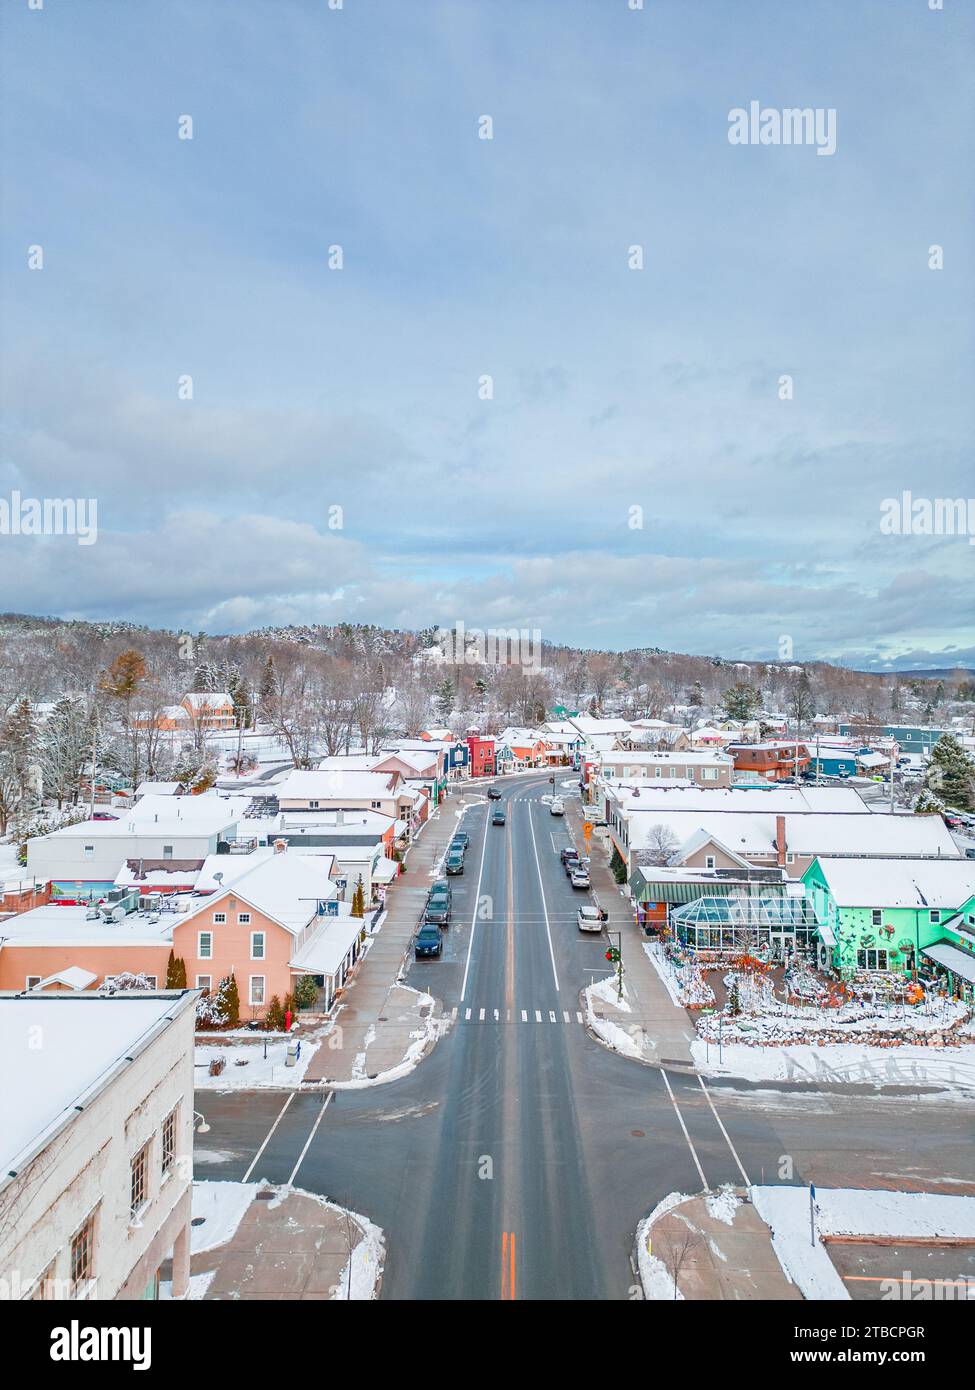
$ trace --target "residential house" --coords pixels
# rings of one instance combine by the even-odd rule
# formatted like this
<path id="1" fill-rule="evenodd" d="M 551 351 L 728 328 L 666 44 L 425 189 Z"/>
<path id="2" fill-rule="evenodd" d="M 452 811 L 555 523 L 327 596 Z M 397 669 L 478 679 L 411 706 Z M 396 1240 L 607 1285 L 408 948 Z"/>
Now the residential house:
<path id="1" fill-rule="evenodd" d="M 496 774 L 495 759 L 495 741 L 493 737 L 468 734 L 465 740 L 469 751 L 469 766 L 471 778 L 492 777 Z"/>
<path id="2" fill-rule="evenodd" d="M 733 760 L 725 752 L 710 750 L 686 750 L 682 752 L 660 751 L 640 751 L 631 750 L 602 753 L 594 760 L 593 767 L 596 778 L 617 781 L 671 780 L 680 779 L 689 784 L 707 787 L 730 787 L 734 768 Z"/>
<path id="3" fill-rule="evenodd" d="M 802 741 L 771 740 L 753 744 L 729 743 L 725 751 L 733 758 L 736 772 L 769 781 L 779 781 L 796 778 L 805 772 L 811 762 L 808 747 Z"/>

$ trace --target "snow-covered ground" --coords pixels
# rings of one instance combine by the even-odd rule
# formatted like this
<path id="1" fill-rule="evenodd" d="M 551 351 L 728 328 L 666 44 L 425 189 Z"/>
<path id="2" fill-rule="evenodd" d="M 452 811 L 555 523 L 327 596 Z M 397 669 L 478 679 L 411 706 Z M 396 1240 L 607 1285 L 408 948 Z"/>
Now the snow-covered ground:
<path id="1" fill-rule="evenodd" d="M 672 1193 L 662 1200 L 649 1216 L 639 1223 L 636 1236 L 636 1247 L 639 1272 L 644 1295 L 647 1300 L 675 1300 L 674 1281 L 664 1262 L 652 1254 L 652 1229 L 655 1223 L 676 1207 L 689 1200 L 688 1194 Z M 683 1297 L 678 1288 L 676 1298 L 680 1301 Z"/>
<path id="2" fill-rule="evenodd" d="M 872 1190 L 819 1188 L 815 1197 L 817 1235 L 869 1235 L 904 1239 L 949 1236 L 975 1238 L 975 1198 Z M 782 1186 L 750 1188 L 750 1196 L 760 1217 L 771 1227 L 773 1248 L 785 1273 L 807 1299 L 849 1299 L 850 1295 L 821 1241 L 811 1244 L 810 1188 Z"/>
<path id="3" fill-rule="evenodd" d="M 627 1058 L 642 1059 L 643 1053 L 640 1044 L 626 1032 L 624 1028 L 609 1018 L 597 1016 L 594 1006 L 594 1001 L 602 1002 L 623 1013 L 631 1013 L 631 1007 L 627 999 L 625 981 L 622 1001 L 618 996 L 618 980 L 615 973 L 586 988 L 583 992 L 586 1021 L 591 1031 L 611 1048 Z"/>
<path id="4" fill-rule="evenodd" d="M 197 1181 L 193 1183 L 192 1214 L 194 1220 L 202 1218 L 202 1224 L 191 1227 L 191 1254 L 197 1254 L 218 1247 L 231 1240 L 258 1189 L 256 1185 L 232 1182 L 208 1181 Z"/>
<path id="5" fill-rule="evenodd" d="M 719 1046 L 699 1038 L 690 1045 L 693 1059 L 698 1070 L 708 1075 L 738 1077 L 753 1081 L 799 1081 L 827 1083 L 862 1083 L 876 1085 L 930 1085 L 943 1086 L 969 1099 L 975 1097 L 975 1045 L 938 1049 L 917 1046 L 885 1047 L 845 1044 L 819 1046 L 799 1045 L 759 1047 L 734 1044 Z"/>
<path id="6" fill-rule="evenodd" d="M 665 987 L 673 1003 L 679 1007 L 686 1008 L 691 1005 L 708 1006 L 715 1004 L 715 995 L 699 967 L 691 963 L 678 968 L 666 957 L 660 942 L 642 942 L 642 946 L 652 965 Z"/>
<path id="7" fill-rule="evenodd" d="M 259 1033 L 255 1040 L 227 1045 L 199 1043 L 194 1047 L 194 1085 L 197 1090 L 213 1089 L 219 1091 L 260 1088 L 293 1088 L 300 1085 L 310 1060 L 319 1045 L 318 1040 L 301 1039 L 299 1059 L 292 1068 L 286 1066 L 288 1038 L 280 1034 L 268 1035 L 266 1059 L 264 1054 L 265 1040 Z M 221 1075 L 211 1076 L 208 1069 L 210 1061 L 218 1057 L 225 1058 L 226 1065 Z"/>
<path id="8" fill-rule="evenodd" d="M 368 1031 L 365 1040 L 366 1050 L 356 1055 L 352 1078 L 346 1081 L 329 1080 L 330 1089 L 340 1090 L 361 1089 L 381 1085 L 408 1075 L 416 1068 L 425 1053 L 442 1034 L 442 1020 L 434 1012 L 435 998 L 400 982 L 397 987 L 417 995 L 416 1009 L 428 1008 L 428 1014 L 410 1034 L 411 1040 L 406 1053 L 400 1063 L 372 1077 L 366 1074 L 368 1047 L 375 1038 L 376 1032 L 374 1027 Z"/>

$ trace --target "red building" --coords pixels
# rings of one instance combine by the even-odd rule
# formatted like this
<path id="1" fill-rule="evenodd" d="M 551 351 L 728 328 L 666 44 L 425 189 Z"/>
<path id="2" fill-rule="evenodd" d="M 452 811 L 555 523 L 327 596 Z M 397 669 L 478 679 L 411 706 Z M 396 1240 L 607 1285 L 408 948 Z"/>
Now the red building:
<path id="1" fill-rule="evenodd" d="M 470 777 L 486 777 L 495 775 L 495 742 L 493 738 L 483 738 L 475 736 L 468 736 L 465 740 L 468 746 L 470 759 Z"/>
<path id="2" fill-rule="evenodd" d="M 755 744 L 729 744 L 725 751 L 733 757 L 736 772 L 755 774 L 770 781 L 786 780 L 801 775 L 812 760 L 805 742 L 774 740 Z"/>

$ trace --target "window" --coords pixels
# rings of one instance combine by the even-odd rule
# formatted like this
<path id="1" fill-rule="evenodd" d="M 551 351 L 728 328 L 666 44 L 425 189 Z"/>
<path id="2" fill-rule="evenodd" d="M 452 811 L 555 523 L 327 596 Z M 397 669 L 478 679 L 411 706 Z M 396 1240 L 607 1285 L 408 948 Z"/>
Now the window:
<path id="1" fill-rule="evenodd" d="M 309 800 L 309 807 L 312 809 L 318 809 L 320 805 L 319 800 L 315 799 Z"/>
<path id="2" fill-rule="evenodd" d="M 879 909 L 873 909 L 871 912 L 871 924 L 875 926 L 880 926 L 882 921 L 882 911 Z"/>
<path id="3" fill-rule="evenodd" d="M 213 922 L 215 925 L 220 924 L 225 924 L 227 919 L 226 917 L 226 913 L 222 912 L 214 912 L 213 917 Z"/>
<path id="4" fill-rule="evenodd" d="M 147 1141 L 133 1159 L 131 1165 L 130 1206 L 130 1213 L 133 1218 L 137 1216 L 146 1205 L 148 1200 L 149 1161 L 151 1141 Z"/>
<path id="5" fill-rule="evenodd" d="M 70 1254 L 70 1276 L 72 1297 L 84 1297 L 87 1291 L 86 1287 L 93 1277 L 93 1259 L 95 1220 L 95 1213 L 92 1213 L 71 1241 Z"/>
<path id="6" fill-rule="evenodd" d="M 198 959 L 212 959 L 212 933 L 207 931 L 202 931 L 198 933 Z"/>
<path id="7" fill-rule="evenodd" d="M 249 1003 L 253 1006 L 258 1006 L 263 1005 L 264 1001 L 265 985 L 265 978 L 262 974 L 249 977 Z"/>
<path id="8" fill-rule="evenodd" d="M 90 857 L 94 855 L 94 844 L 85 844 L 83 848 L 83 852 L 86 857 Z"/>
<path id="9" fill-rule="evenodd" d="M 381 809 L 382 804 L 381 801 L 371 801 L 371 808 L 375 810 Z"/>
<path id="10" fill-rule="evenodd" d="M 251 960 L 263 960 L 265 957 L 265 933 L 262 931 L 251 933 Z"/>
<path id="11" fill-rule="evenodd" d="M 886 949 L 869 949 L 867 950 L 859 950 L 857 954 L 857 968 L 884 971 L 888 969 L 888 953 Z"/>
<path id="12" fill-rule="evenodd" d="M 173 845 L 163 845 L 163 859 L 173 859 Z"/>
<path id="13" fill-rule="evenodd" d="M 178 1105 L 165 1117 L 162 1128 L 162 1172 L 165 1176 L 174 1165 L 176 1153 L 177 1127 L 179 1108 Z"/>
<path id="14" fill-rule="evenodd" d="M 714 869 L 716 866 L 716 857 L 713 855 L 707 855 L 705 859 L 705 865 L 706 869 Z"/>
<path id="15" fill-rule="evenodd" d="M 238 923 L 242 925 L 249 925 L 251 921 L 251 914 L 248 912 L 243 912 L 238 914 Z"/>
<path id="16" fill-rule="evenodd" d="M 930 912 L 930 919 L 931 923 L 938 924 L 941 920 L 941 911 L 933 908 Z"/>
<path id="17" fill-rule="evenodd" d="M 30 975 L 26 977 L 25 989 L 30 990 L 40 983 L 42 977 L 38 975 Z"/>
<path id="18" fill-rule="evenodd" d="M 210 992 L 212 985 L 212 977 L 209 975 L 196 975 L 196 988 L 201 989 L 208 993 Z"/>
<path id="19" fill-rule="evenodd" d="M 57 1258 L 55 1258 L 38 1278 L 34 1284 L 30 1297 L 31 1301 L 50 1301 L 55 1299 L 57 1289 L 55 1279 Z"/>

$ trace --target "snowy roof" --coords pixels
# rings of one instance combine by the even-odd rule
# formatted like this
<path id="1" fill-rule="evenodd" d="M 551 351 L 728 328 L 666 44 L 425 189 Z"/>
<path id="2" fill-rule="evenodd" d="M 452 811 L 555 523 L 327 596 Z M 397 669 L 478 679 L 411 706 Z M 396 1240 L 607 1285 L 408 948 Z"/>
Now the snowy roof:
<path id="1" fill-rule="evenodd" d="M 277 819 L 278 829 L 285 834 L 304 832 L 319 833 L 335 830 L 337 841 L 345 832 L 362 834 L 375 832 L 377 839 L 387 832 L 394 818 L 384 812 L 368 809 L 355 808 L 346 810 L 336 809 L 297 813 L 283 811 Z"/>
<path id="2" fill-rule="evenodd" d="M 360 770 L 344 770 L 331 768 L 324 770 L 293 770 L 278 789 L 279 802 L 299 800 L 339 801 L 344 798 L 356 800 L 385 799 L 395 794 L 394 787 L 399 774 L 392 772 L 376 772 Z"/>
<path id="3" fill-rule="evenodd" d="M 604 783 L 608 793 L 628 811 L 653 809 L 680 810 L 704 810 L 718 812 L 794 813 L 827 812 L 846 815 L 871 815 L 870 811 L 854 787 L 808 788 L 785 788 L 772 785 L 747 788 L 668 787 L 661 778 L 661 786 L 654 780 L 639 783 L 639 796 L 626 789 L 631 785 L 624 780 L 618 784 L 608 781 Z"/>
<path id="4" fill-rule="evenodd" d="M 719 750 L 650 751 L 646 750 L 614 750 L 599 755 L 599 762 L 604 764 L 609 763 L 615 766 L 621 764 L 636 767 L 647 767 L 655 765 L 710 765 L 718 764 L 730 767 L 734 761 L 729 755 Z"/>
<path id="5" fill-rule="evenodd" d="M 786 851 L 804 857 L 858 855 L 893 862 L 888 856 L 940 856 L 955 863 L 968 862 L 975 880 L 975 862 L 961 860 L 957 847 L 939 817 L 899 815 L 866 815 L 854 817 L 824 813 L 784 814 Z M 769 854 L 775 847 L 777 814 L 645 811 L 633 812 L 632 805 L 629 811 L 629 842 L 631 850 L 653 844 L 655 827 L 665 825 L 676 838 L 684 854 L 690 853 L 712 838 L 738 856 Z"/>
<path id="6" fill-rule="evenodd" d="M 93 946 L 155 946 L 165 944 L 170 938 L 177 917 L 172 913 L 161 914 L 157 923 L 150 922 L 149 915 L 143 912 L 130 913 L 118 922 L 105 922 L 100 918 L 88 920 L 88 908 L 51 903 L 14 916 L 0 924 L 0 944 L 11 947 L 32 945 L 74 948 Z"/>
<path id="7" fill-rule="evenodd" d="M 78 1116 L 116 1069 L 126 1065 L 181 1012 L 192 1004 L 196 994 L 188 991 L 178 995 L 105 997 L 93 994 L 32 994 L 0 998 L 0 1053 L 6 1061 L 4 1086 L 0 1092 L 0 1171 L 5 1174 L 23 1168 L 63 1125 Z M 44 1040 L 43 1048 L 30 1045 L 36 1029 Z"/>
<path id="8" fill-rule="evenodd" d="M 568 722 L 584 735 L 589 736 L 601 734 L 612 735 L 629 732 L 631 726 L 628 720 L 620 719 L 614 719 L 583 716 L 575 716 Z"/>
<path id="9" fill-rule="evenodd" d="M 333 976 L 365 925 L 363 919 L 345 915 L 323 918 L 322 924 L 293 960 L 290 964 L 305 973 Z"/>
<path id="10" fill-rule="evenodd" d="M 70 966 L 41 980 L 34 988 L 39 991 L 44 989 L 48 986 L 56 983 L 77 991 L 87 989 L 97 978 L 97 974 L 76 966 Z"/>
<path id="11" fill-rule="evenodd" d="M 195 710 L 205 710 L 212 709 L 222 706 L 233 705 L 233 699 L 229 692 L 191 692 L 184 695 L 184 700 Z"/>
<path id="12" fill-rule="evenodd" d="M 147 780 L 140 783 L 136 789 L 135 796 L 140 797 L 150 794 L 161 796 L 175 796 L 183 790 L 183 783 L 175 781 L 155 781 Z"/>
<path id="13" fill-rule="evenodd" d="M 358 771 L 369 771 L 380 759 L 378 755 L 361 752 L 327 756 L 318 763 L 318 770 Z"/>
<path id="14" fill-rule="evenodd" d="M 316 903 L 337 897 L 337 887 L 327 874 L 332 862 L 328 856 L 314 855 L 292 855 L 271 850 L 240 857 L 248 864 L 248 869 L 227 881 L 214 893 L 194 906 L 183 920 L 203 910 L 215 910 L 224 896 L 231 894 L 246 901 L 250 906 L 263 913 L 294 934 L 306 926 L 316 912 Z M 226 860 L 233 860 L 236 856 L 221 856 Z"/>
<path id="15" fill-rule="evenodd" d="M 962 858 L 939 860 L 907 858 L 877 861 L 820 857 L 819 866 L 837 906 L 842 907 L 955 909 L 975 893 L 975 862 Z M 922 822 L 939 818 L 916 817 Z"/>

